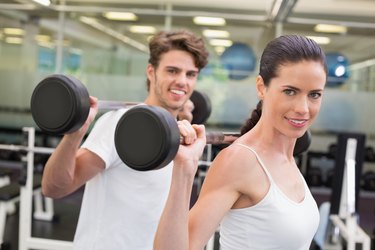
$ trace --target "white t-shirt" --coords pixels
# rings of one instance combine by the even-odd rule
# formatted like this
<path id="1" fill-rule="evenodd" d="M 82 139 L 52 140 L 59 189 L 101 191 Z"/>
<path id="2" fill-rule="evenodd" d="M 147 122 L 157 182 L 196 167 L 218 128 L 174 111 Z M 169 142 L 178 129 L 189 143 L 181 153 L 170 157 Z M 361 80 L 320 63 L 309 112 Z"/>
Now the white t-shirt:
<path id="1" fill-rule="evenodd" d="M 116 126 L 119 120 L 126 111 L 125 109 L 110 111 L 99 118 L 82 147 L 90 150 L 102 158 L 106 164 L 105 170 L 86 183 L 80 214 L 74 241 L 74 249 L 84 250 L 152 250 L 154 235 L 169 192 L 172 172 L 172 164 L 158 170 L 146 171 L 136 171 L 126 166 L 120 159 L 116 151 L 114 143 L 114 134 Z"/>

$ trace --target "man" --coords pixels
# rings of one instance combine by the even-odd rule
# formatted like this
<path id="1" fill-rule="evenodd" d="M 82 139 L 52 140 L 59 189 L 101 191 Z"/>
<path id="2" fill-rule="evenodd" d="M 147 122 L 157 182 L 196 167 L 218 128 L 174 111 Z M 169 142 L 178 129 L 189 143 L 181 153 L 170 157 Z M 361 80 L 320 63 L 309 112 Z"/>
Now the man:
<path id="1" fill-rule="evenodd" d="M 191 123 L 193 119 L 193 113 L 192 113 L 195 107 L 193 102 L 190 99 L 186 101 L 186 102 L 180 110 L 178 114 L 178 119 L 181 120 L 186 120 L 190 122 Z"/>
<path id="2" fill-rule="evenodd" d="M 94 119 L 98 111 L 96 98 L 90 97 L 90 113 L 87 120 L 80 130 L 64 136 L 45 166 L 42 182 L 42 190 L 45 195 L 54 198 L 61 198 L 73 192 L 86 183 L 78 224 L 74 240 L 74 249 L 112 249 L 151 250 L 157 225 L 168 194 L 171 179 L 172 163 L 162 169 L 145 172 L 136 171 L 128 167 L 122 162 L 117 154 L 114 144 L 114 136 L 116 124 L 126 110 L 124 109 L 108 112 L 100 117 L 84 143 L 80 146 L 89 126 Z M 190 97 L 196 84 L 199 72 L 207 63 L 208 54 L 202 39 L 187 31 L 161 32 L 155 35 L 149 44 L 150 52 L 149 63 L 146 70 L 148 95 L 144 103 L 148 105 L 160 106 L 166 109 L 176 118 L 179 111 Z"/>

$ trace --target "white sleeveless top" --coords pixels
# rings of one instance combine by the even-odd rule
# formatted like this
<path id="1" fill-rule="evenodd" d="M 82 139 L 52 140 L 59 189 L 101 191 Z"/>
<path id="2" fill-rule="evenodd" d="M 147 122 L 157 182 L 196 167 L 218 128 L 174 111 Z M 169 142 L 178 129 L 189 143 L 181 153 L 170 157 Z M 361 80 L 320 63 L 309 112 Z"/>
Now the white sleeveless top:
<path id="1" fill-rule="evenodd" d="M 271 175 L 256 152 L 247 146 L 242 144 L 236 143 L 236 145 L 242 146 L 254 153 L 259 163 L 264 170 L 270 182 L 270 187 L 268 192 L 260 202 L 250 207 L 238 209 L 232 209 L 226 214 L 221 223 L 220 228 L 220 238 L 221 250 L 263 250 L 267 249 L 278 250 L 308 250 L 317 229 L 319 222 L 319 213 L 317 205 L 302 175 L 305 188 L 305 193 L 304 200 L 298 203 L 290 199 L 281 191 L 273 180 Z"/>

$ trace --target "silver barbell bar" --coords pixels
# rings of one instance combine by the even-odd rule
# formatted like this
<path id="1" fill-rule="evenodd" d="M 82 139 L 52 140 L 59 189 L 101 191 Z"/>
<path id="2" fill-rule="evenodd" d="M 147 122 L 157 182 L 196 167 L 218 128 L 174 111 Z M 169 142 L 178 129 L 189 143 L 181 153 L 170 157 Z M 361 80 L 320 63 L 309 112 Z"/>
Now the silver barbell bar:
<path id="1" fill-rule="evenodd" d="M 56 148 L 40 147 L 31 147 L 19 145 L 7 144 L 0 144 L 0 150 L 6 150 L 20 152 L 18 151 L 31 152 L 41 154 L 52 154 L 55 149 Z"/>

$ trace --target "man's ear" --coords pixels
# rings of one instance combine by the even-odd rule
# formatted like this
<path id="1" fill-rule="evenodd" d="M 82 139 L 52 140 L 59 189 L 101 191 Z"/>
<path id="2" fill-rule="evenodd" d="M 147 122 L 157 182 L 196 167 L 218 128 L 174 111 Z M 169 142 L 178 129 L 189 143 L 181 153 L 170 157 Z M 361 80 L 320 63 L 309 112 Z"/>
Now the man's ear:
<path id="1" fill-rule="evenodd" d="M 266 85 L 265 87 L 263 79 L 259 74 L 256 79 L 256 87 L 257 95 L 259 100 L 263 100 L 266 89 Z"/>
<path id="2" fill-rule="evenodd" d="M 150 79 L 154 79 L 155 73 L 155 68 L 150 64 L 148 64 L 146 70 L 147 78 Z"/>

